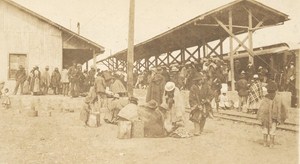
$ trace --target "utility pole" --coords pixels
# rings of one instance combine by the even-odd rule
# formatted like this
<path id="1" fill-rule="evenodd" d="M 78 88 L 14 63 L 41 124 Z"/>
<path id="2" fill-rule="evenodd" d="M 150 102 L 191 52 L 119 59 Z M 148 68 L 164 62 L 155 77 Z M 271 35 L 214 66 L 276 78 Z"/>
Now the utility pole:
<path id="1" fill-rule="evenodd" d="M 127 84 L 128 96 L 133 96 L 133 71 L 134 53 L 134 16 L 135 18 L 134 12 L 135 4 L 135 0 L 130 0 L 129 15 L 129 23 L 128 40 L 128 44 L 127 61 Z"/>

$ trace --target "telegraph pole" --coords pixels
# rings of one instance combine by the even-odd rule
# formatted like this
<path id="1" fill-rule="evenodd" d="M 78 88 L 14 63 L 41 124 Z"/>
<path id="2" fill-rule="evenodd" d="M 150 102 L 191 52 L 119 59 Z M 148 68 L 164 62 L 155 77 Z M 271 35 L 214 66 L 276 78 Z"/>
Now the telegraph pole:
<path id="1" fill-rule="evenodd" d="M 129 23 L 128 40 L 128 44 L 127 61 L 127 84 L 128 96 L 133 96 L 133 72 L 134 54 L 134 16 L 135 18 L 134 12 L 135 4 L 135 0 L 130 0 L 129 15 Z"/>

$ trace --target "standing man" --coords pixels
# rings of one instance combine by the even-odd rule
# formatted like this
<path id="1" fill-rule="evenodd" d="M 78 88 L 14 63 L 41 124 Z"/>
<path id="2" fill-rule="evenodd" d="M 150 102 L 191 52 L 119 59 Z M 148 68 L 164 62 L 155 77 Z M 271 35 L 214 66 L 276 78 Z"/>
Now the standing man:
<path id="1" fill-rule="evenodd" d="M 245 74 L 241 74 L 240 77 L 241 78 L 237 81 L 236 88 L 237 92 L 238 90 L 239 100 L 239 106 L 238 110 L 239 112 L 242 111 L 242 108 L 245 108 L 247 103 L 248 91 L 248 83 L 246 79 Z"/>
<path id="2" fill-rule="evenodd" d="M 96 72 L 95 66 L 91 66 L 91 68 L 89 72 L 88 71 L 88 76 L 90 88 L 92 86 L 94 86 L 94 85 L 95 80 Z"/>
<path id="3" fill-rule="evenodd" d="M 42 91 L 44 95 L 48 94 L 48 90 L 50 85 L 50 82 L 51 78 L 50 80 L 49 66 L 46 66 L 45 69 L 46 70 L 42 73 L 41 78 L 42 89 L 43 89 Z"/>
<path id="4" fill-rule="evenodd" d="M 269 81 L 266 87 L 267 89 L 268 94 L 263 98 L 259 108 L 257 116 L 258 120 L 262 123 L 262 130 L 264 142 L 264 146 L 268 146 L 272 148 L 274 145 L 275 139 L 276 129 L 278 125 L 284 123 L 284 122 L 287 118 L 287 114 L 288 114 L 287 108 L 284 104 L 280 94 L 275 91 L 277 91 L 277 87 L 275 82 L 273 81 Z M 270 138 L 270 142 L 268 145 L 268 135 Z"/>
<path id="5" fill-rule="evenodd" d="M 189 96 L 189 103 L 191 107 L 192 110 L 190 114 L 190 119 L 194 124 L 194 134 L 195 136 L 199 136 L 203 131 L 203 130 L 206 120 L 207 117 L 210 116 L 211 110 L 211 105 L 210 103 L 213 97 L 213 95 L 208 84 L 205 81 L 205 77 L 200 73 L 195 74 L 193 81 L 195 83 L 191 86 Z"/>
<path id="6" fill-rule="evenodd" d="M 165 80 L 164 76 L 160 73 L 162 73 L 162 68 L 160 67 L 158 67 L 153 69 L 151 76 L 149 80 L 149 85 L 147 89 L 146 102 L 149 102 L 150 100 L 154 100 L 160 105 L 162 102 L 163 95 L 165 83 Z"/>
<path id="7" fill-rule="evenodd" d="M 56 67 L 51 76 L 51 86 L 53 90 L 55 95 L 58 94 L 58 90 L 61 82 L 61 75 L 57 67 Z"/>
<path id="8" fill-rule="evenodd" d="M 23 89 L 24 83 L 27 77 L 26 74 L 24 67 L 21 65 L 19 65 L 19 69 L 16 73 L 15 77 L 16 81 L 16 85 L 14 91 L 14 95 L 16 95 L 18 91 L 19 85 L 21 89 L 20 95 L 21 94 L 22 96 L 23 92 Z"/>
<path id="9" fill-rule="evenodd" d="M 249 83 L 252 79 L 255 72 L 255 69 L 253 64 L 250 60 L 248 63 L 248 65 L 246 69 L 246 76 Z"/>
<path id="10" fill-rule="evenodd" d="M 78 79 L 76 79 L 76 75 L 78 70 L 77 71 L 77 66 L 75 61 L 73 61 L 73 65 L 69 68 L 68 73 L 70 84 L 70 91 L 71 97 L 76 97 L 78 96 L 77 89 L 78 86 L 76 86 L 77 82 Z"/>

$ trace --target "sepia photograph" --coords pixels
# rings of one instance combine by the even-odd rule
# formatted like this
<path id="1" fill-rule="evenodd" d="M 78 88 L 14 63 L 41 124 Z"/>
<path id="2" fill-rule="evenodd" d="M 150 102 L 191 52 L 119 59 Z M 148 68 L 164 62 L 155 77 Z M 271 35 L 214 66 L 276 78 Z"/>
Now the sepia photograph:
<path id="1" fill-rule="evenodd" d="M 299 120 L 300 20 L 300 2 L 296 0 L 52 0 L 0 0 L 0 164 L 86 164 L 90 163 L 111 164 L 299 164 Z"/>

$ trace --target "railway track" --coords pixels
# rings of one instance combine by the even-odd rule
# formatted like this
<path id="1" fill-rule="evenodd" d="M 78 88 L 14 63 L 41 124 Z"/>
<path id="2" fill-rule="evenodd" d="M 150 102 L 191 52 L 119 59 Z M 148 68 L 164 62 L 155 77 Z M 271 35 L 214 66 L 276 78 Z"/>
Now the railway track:
<path id="1" fill-rule="evenodd" d="M 250 125 L 262 126 L 261 125 L 261 123 L 256 119 L 256 115 L 251 115 L 243 113 L 226 112 L 220 111 L 217 113 L 216 111 L 214 114 L 215 118 L 216 118 L 233 121 L 235 122 L 239 122 L 244 123 Z M 297 133 L 299 130 L 299 125 L 295 123 L 289 122 L 285 122 L 284 124 L 280 124 L 277 128 L 277 129 L 292 132 Z M 188 114 L 190 111 L 191 110 L 187 110 Z"/>

